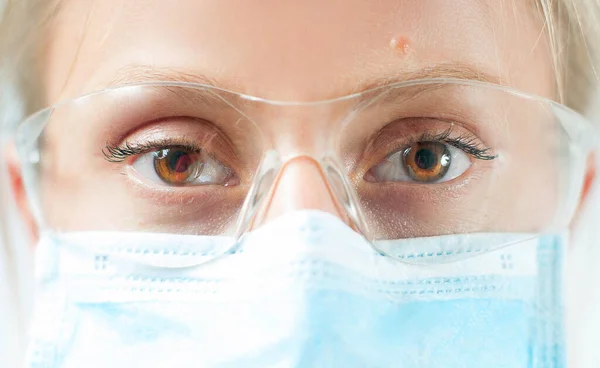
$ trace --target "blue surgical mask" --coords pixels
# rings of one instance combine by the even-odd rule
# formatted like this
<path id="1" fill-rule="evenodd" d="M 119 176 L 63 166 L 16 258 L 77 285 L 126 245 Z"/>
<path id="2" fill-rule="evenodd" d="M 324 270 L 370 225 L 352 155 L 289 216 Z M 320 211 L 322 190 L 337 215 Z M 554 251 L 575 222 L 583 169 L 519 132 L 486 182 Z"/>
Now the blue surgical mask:
<path id="1" fill-rule="evenodd" d="M 486 239 L 512 236 L 508 234 L 457 235 L 389 241 L 381 247 L 395 247 L 405 258 L 418 262 L 403 262 L 380 255 L 364 239 L 332 215 L 315 211 L 292 212 L 246 235 L 236 250 L 201 265 L 204 257 L 229 239 L 223 237 L 128 233 L 96 233 L 44 234 L 38 246 L 37 262 L 39 287 L 28 364 L 32 367 L 445 367 L 522 367 L 549 368 L 565 366 L 562 293 L 562 270 L 567 234 L 539 236 L 495 250 L 486 250 Z M 444 252 L 418 252 L 444 243 Z"/>

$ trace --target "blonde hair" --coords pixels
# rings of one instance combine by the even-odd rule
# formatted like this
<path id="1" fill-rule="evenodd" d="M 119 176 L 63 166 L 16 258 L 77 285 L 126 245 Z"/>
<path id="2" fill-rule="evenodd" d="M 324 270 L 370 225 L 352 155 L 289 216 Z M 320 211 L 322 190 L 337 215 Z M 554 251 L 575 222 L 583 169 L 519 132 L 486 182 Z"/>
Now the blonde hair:
<path id="1" fill-rule="evenodd" d="M 561 102 L 579 112 L 585 113 L 598 87 L 598 69 L 600 65 L 600 0 L 536 0 L 547 34 L 550 43 L 557 82 Z"/>

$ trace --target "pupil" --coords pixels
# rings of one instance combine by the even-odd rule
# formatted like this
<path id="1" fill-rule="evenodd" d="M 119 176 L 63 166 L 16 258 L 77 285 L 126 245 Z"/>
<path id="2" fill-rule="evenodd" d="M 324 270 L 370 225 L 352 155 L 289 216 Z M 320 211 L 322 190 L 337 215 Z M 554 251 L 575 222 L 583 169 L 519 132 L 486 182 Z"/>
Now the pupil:
<path id="1" fill-rule="evenodd" d="M 420 169 L 425 170 L 431 170 L 436 167 L 438 161 L 437 157 L 433 151 L 429 149 L 424 148 L 417 151 L 415 155 L 415 163 Z"/>
<path id="2" fill-rule="evenodd" d="M 189 154 L 183 151 L 176 151 L 172 153 L 167 157 L 169 169 L 177 173 L 182 173 L 187 171 L 192 163 L 192 160 Z"/>

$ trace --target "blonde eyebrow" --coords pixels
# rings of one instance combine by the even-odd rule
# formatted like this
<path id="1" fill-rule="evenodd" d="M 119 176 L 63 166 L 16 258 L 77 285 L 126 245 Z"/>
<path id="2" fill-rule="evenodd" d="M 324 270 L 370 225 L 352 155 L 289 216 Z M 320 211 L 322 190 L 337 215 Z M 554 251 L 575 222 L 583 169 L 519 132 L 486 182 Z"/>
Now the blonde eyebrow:
<path id="1" fill-rule="evenodd" d="M 504 84 L 503 80 L 499 76 L 491 74 L 476 66 L 468 63 L 448 62 L 410 71 L 402 71 L 394 72 L 359 85 L 355 92 L 366 91 L 376 88 L 414 80 L 431 79 L 452 79 L 483 82 L 495 84 Z"/>
<path id="2" fill-rule="evenodd" d="M 414 70 L 407 70 L 393 71 L 386 75 L 370 78 L 366 81 L 356 83 L 354 88 L 341 95 L 330 97 L 333 99 L 339 97 L 358 93 L 403 82 L 426 79 L 449 79 L 484 82 L 495 84 L 505 84 L 499 76 L 491 74 L 472 64 L 461 62 L 447 62 Z M 113 87 L 143 83 L 160 82 L 177 82 L 193 83 L 217 88 L 238 93 L 244 93 L 240 85 L 232 81 L 216 80 L 200 73 L 185 70 L 136 64 L 131 64 L 118 69 L 114 75 L 104 87 Z"/>
<path id="3" fill-rule="evenodd" d="M 106 85 L 106 87 L 115 87 L 125 85 L 129 85 L 141 83 L 158 82 L 178 82 L 193 83 L 229 89 L 219 85 L 215 80 L 205 75 L 189 71 L 178 69 L 137 64 L 129 64 L 117 70 Z"/>
<path id="4" fill-rule="evenodd" d="M 161 86 L 157 87 L 160 91 L 173 96 L 190 106 L 203 105 L 217 106 L 231 108 L 232 106 L 229 100 L 234 96 L 226 91 L 233 91 L 237 88 L 234 84 L 226 85 L 204 75 L 185 70 L 178 69 L 137 64 L 129 64 L 116 71 L 106 84 L 102 84 L 100 88 L 115 88 L 124 86 L 157 82 L 178 83 L 189 83 L 198 84 L 200 88 L 195 88 L 191 89 L 181 86 Z M 215 90 L 208 88 L 201 88 L 200 86 L 216 87 L 219 90 Z M 223 95 L 227 95 L 230 99 L 225 99 Z"/>

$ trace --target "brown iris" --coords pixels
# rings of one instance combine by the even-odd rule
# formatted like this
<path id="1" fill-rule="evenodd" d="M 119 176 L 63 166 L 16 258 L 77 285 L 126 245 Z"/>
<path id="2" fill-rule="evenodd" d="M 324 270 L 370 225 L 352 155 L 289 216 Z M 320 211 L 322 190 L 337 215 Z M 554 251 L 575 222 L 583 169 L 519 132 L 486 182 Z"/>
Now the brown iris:
<path id="1" fill-rule="evenodd" d="M 442 178 L 446 174 L 451 163 L 451 155 L 446 144 L 438 142 L 418 142 L 406 149 L 403 156 L 405 166 L 410 177 L 421 182 L 433 182 Z"/>
<path id="2" fill-rule="evenodd" d="M 201 172 L 202 164 L 198 153 L 189 151 L 183 148 L 174 147 L 160 150 L 155 153 L 154 162 L 154 167 L 156 172 L 160 179 L 169 184 L 174 185 L 181 185 L 194 180 L 199 172 Z"/>

